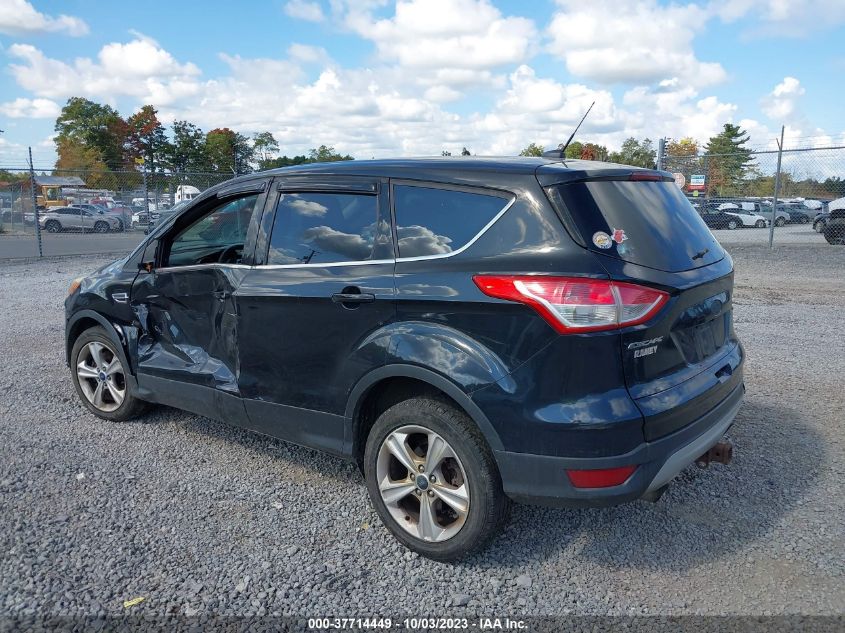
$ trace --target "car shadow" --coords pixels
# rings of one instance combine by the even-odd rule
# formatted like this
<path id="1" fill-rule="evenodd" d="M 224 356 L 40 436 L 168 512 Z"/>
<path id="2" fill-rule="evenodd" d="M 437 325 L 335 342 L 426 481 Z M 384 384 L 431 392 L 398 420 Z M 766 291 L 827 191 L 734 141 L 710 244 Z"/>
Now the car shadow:
<path id="1" fill-rule="evenodd" d="M 796 411 L 782 405 L 746 400 L 728 436 L 735 445 L 733 462 L 727 466 L 716 464 L 706 469 L 690 466 L 676 478 L 665 495 L 656 503 L 641 501 L 610 508 L 564 510 L 515 505 L 508 527 L 489 548 L 467 561 L 466 565 L 486 567 L 492 564 L 523 568 L 527 559 L 544 559 L 556 556 L 563 548 L 578 548 L 577 558 L 586 559 L 601 566 L 683 570 L 729 554 L 764 538 L 773 531 L 779 520 L 796 506 L 819 478 L 827 458 L 823 439 Z"/>

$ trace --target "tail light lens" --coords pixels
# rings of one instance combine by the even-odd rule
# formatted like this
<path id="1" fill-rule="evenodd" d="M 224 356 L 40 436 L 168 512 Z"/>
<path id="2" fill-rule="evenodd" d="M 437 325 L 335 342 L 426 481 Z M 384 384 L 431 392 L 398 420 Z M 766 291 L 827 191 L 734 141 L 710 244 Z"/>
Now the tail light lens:
<path id="1" fill-rule="evenodd" d="M 651 288 L 628 283 L 597 279 L 541 276 L 494 276 L 478 275 L 473 278 L 480 290 L 489 296 L 530 305 L 559 333 L 573 333 L 616 329 L 642 323 L 652 318 L 669 299 L 668 293 Z"/>
<path id="2" fill-rule="evenodd" d="M 572 485 L 577 488 L 602 488 L 620 485 L 627 481 L 637 468 L 636 464 L 617 468 L 586 470 L 568 470 L 566 471 Z"/>

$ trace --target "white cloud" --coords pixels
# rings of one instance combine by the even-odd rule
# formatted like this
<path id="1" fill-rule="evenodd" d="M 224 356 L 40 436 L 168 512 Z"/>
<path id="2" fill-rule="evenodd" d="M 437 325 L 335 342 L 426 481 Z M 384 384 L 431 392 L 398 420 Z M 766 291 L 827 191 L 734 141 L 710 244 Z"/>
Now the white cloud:
<path id="1" fill-rule="evenodd" d="M 700 86 L 715 84 L 726 79 L 726 72 L 719 63 L 698 61 L 692 45 L 695 34 L 705 26 L 708 15 L 704 8 L 693 4 L 661 6 L 654 0 L 645 0 L 635 3 L 601 0 L 585 3 L 578 0 L 558 0 L 559 8 L 548 28 L 549 51 L 565 60 L 569 72 L 577 76 L 604 83 L 644 84 L 674 77 L 684 77 L 688 83 Z"/>
<path id="2" fill-rule="evenodd" d="M 100 50 L 97 61 L 87 58 L 78 58 L 70 63 L 46 57 L 39 49 L 27 44 L 14 44 L 8 48 L 9 55 L 23 62 L 9 67 L 18 85 L 41 97 L 60 98 L 78 94 L 113 101 L 116 97 L 129 96 L 159 105 L 167 105 L 173 101 L 196 93 L 200 71 L 193 63 L 179 64 L 171 55 L 152 40 L 139 38 L 125 44 L 109 43 Z"/>
<path id="3" fill-rule="evenodd" d="M 291 0 L 284 5 L 284 10 L 287 15 L 294 18 L 312 22 L 322 22 L 325 18 L 321 7 L 318 2 L 303 0 Z"/>
<path id="4" fill-rule="evenodd" d="M 330 56 L 325 48 L 297 43 L 292 43 L 288 49 L 288 54 L 290 58 L 305 63 L 315 63 L 328 64 L 331 60 Z"/>
<path id="5" fill-rule="evenodd" d="M 12 101 L 4 103 L 0 103 L 0 113 L 11 118 L 56 118 L 60 112 L 60 108 L 58 104 L 50 99 L 38 98 L 34 99 L 22 98 L 18 98 Z"/>
<path id="6" fill-rule="evenodd" d="M 771 120 L 783 123 L 792 121 L 801 116 L 798 107 L 798 102 L 805 91 L 798 79 L 788 76 L 774 88 L 772 92 L 761 100 L 761 109 Z"/>
<path id="7" fill-rule="evenodd" d="M 760 36 L 802 37 L 811 36 L 821 31 L 828 30 L 845 23 L 845 3 L 841 0 L 804 0 L 800 2 L 787 0 L 713 0 L 710 7 L 723 21 L 730 22 L 746 19 L 745 34 Z"/>
<path id="8" fill-rule="evenodd" d="M 505 65 L 521 63 L 529 57 L 536 32 L 533 21 L 520 17 L 506 17 L 487 0 L 401 0 L 396 4 L 394 16 L 377 20 L 368 12 L 353 7 L 346 16 L 346 24 L 360 36 L 375 43 L 381 60 L 398 63 L 402 68 L 447 72 L 457 70 L 475 72 L 495 69 Z M 448 82 L 450 77 L 446 74 L 440 80 Z"/>
<path id="9" fill-rule="evenodd" d="M 54 17 L 38 12 L 27 0 L 0 0 L 0 33 L 16 36 L 60 32 L 73 36 L 82 36 L 89 32 L 88 26 L 81 18 L 65 15 Z"/>

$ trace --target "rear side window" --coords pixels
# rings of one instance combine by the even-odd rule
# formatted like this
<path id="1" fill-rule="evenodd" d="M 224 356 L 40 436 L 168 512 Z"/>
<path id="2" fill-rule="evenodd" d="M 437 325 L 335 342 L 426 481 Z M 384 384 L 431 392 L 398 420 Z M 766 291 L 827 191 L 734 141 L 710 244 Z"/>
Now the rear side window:
<path id="1" fill-rule="evenodd" d="M 393 189 L 399 256 L 404 258 L 439 255 L 447 255 L 465 246 L 504 209 L 509 200 L 499 196 L 436 188 L 405 185 L 395 185 Z"/>
<path id="2" fill-rule="evenodd" d="M 369 195 L 330 193 L 283 193 L 280 198 L 276 211 L 271 237 L 268 259 L 269 264 L 313 264 L 364 261 L 372 258 L 377 225 L 377 197 Z"/>
<path id="3" fill-rule="evenodd" d="M 625 261 L 665 271 L 676 272 L 692 269 L 721 260 L 724 256 L 723 250 L 698 214 L 673 181 L 595 180 L 554 186 L 549 189 L 550 198 L 573 222 L 587 247 L 595 252 L 619 258 Z"/>

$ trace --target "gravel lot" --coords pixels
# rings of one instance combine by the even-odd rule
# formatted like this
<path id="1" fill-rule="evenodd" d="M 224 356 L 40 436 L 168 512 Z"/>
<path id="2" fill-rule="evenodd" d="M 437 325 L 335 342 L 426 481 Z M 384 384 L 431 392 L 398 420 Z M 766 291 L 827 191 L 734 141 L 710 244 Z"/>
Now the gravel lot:
<path id="1" fill-rule="evenodd" d="M 68 281 L 103 262 L 83 258 L 0 265 L 0 614 L 124 614 L 123 600 L 146 597 L 129 611 L 141 614 L 197 613 L 327 615 L 686 614 L 842 614 L 845 603 L 845 447 L 843 371 L 845 367 L 845 249 L 813 243 L 778 247 L 773 253 L 754 245 L 730 246 L 737 268 L 735 324 L 747 349 L 747 398 L 731 434 L 736 449 L 732 465 L 687 469 L 658 504 L 640 502 L 612 509 L 558 510 L 517 506 L 506 530 L 482 555 L 458 565 L 436 564 L 406 552 L 383 530 L 368 502 L 362 478 L 353 466 L 327 456 L 162 407 L 141 421 L 113 425 L 91 416 L 77 402 L 63 358 L 62 303 Z"/>

